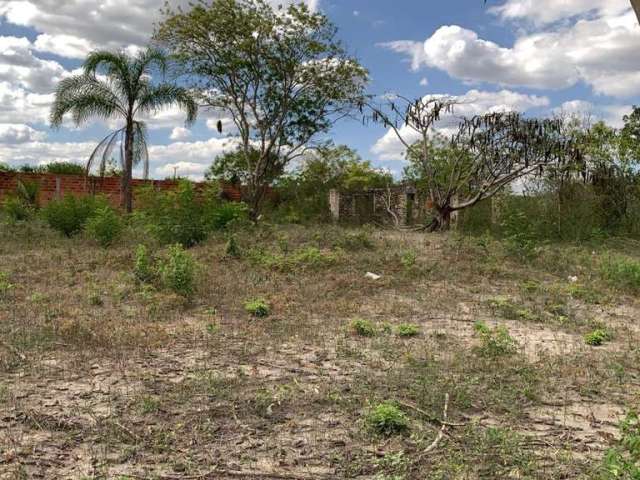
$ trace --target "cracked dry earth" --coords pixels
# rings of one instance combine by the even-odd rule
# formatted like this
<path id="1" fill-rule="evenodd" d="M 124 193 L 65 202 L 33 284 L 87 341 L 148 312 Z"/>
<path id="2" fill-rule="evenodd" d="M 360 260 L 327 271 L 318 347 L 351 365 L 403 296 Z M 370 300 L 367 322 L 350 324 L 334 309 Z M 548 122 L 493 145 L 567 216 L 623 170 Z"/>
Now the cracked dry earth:
<path id="1" fill-rule="evenodd" d="M 375 378 L 394 366 L 396 359 L 386 359 L 371 342 L 366 354 L 356 358 L 340 353 L 345 349 L 363 348 L 357 339 L 346 336 L 335 341 L 283 343 L 277 346 L 266 346 L 230 335 L 219 334 L 214 342 L 177 342 L 169 348 L 159 349 L 134 358 L 91 362 L 58 354 L 47 355 L 26 371 L 7 374 L 6 381 L 10 394 L 0 411 L 0 479 L 26 478 L 65 479 L 96 478 L 244 478 L 268 478 L 267 473 L 280 478 L 375 478 L 365 467 L 353 475 L 344 467 L 356 459 L 372 466 L 387 453 L 397 449 L 416 454 L 421 448 L 410 439 L 385 441 L 362 437 L 359 413 L 327 399 L 356 392 L 364 370 Z M 598 397 L 582 391 L 585 384 L 577 371 L 572 385 L 521 410 L 516 421 L 477 404 L 455 414 L 457 420 L 481 428 L 503 427 L 516 429 L 540 459 L 540 465 L 553 467 L 557 454 L 569 452 L 577 459 L 597 459 L 617 434 L 617 424 L 624 414 L 625 408 L 640 392 L 637 376 L 613 397 Z M 613 344 L 594 353 L 579 345 L 579 337 L 514 325 L 514 335 L 523 344 L 544 344 L 544 352 L 523 351 L 533 360 L 559 353 L 560 345 L 571 344 L 566 354 L 596 358 L 625 346 Z M 450 336 L 445 341 L 460 345 L 472 342 L 473 324 L 463 319 L 421 321 L 423 329 Z M 426 346 L 418 341 L 393 346 L 417 354 Z M 423 339 L 433 348 L 431 338 Z"/>

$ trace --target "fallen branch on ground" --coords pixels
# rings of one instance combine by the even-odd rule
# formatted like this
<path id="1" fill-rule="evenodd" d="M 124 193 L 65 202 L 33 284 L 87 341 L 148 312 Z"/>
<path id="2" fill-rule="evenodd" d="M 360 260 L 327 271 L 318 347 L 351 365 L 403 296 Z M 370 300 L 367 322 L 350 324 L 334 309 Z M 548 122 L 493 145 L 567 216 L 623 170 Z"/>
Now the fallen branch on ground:
<path id="1" fill-rule="evenodd" d="M 467 423 L 463 422 L 458 423 L 445 421 L 446 420 L 441 420 L 431 415 L 427 412 L 410 403 L 402 401 L 397 401 L 398 404 L 414 411 L 422 415 L 426 418 L 433 423 L 436 423 L 441 426 L 454 427 L 462 427 L 467 425 Z"/>
<path id="2" fill-rule="evenodd" d="M 445 395 L 445 401 L 443 411 L 443 417 L 442 426 L 436 437 L 432 443 L 421 453 L 420 457 L 424 456 L 435 450 L 438 446 L 441 441 L 444 437 L 446 433 L 447 427 L 448 408 L 449 400 L 449 395 L 447 392 Z"/>

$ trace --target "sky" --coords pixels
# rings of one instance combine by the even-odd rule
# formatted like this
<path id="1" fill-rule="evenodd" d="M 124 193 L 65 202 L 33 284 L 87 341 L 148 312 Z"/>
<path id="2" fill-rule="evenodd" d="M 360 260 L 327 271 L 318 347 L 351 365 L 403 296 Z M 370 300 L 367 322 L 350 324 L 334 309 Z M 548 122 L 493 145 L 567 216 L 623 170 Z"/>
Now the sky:
<path id="1" fill-rule="evenodd" d="M 415 98 L 436 94 L 455 96 L 460 103 L 457 115 L 472 115 L 492 111 L 517 110 L 529 115 L 548 116 L 558 112 L 588 114 L 618 127 L 634 104 L 640 104 L 640 28 L 628 0 L 489 0 L 486 5 L 482 0 L 306 0 L 310 7 L 326 14 L 339 28 L 339 36 L 350 53 L 371 71 L 370 94 L 396 93 Z M 68 161 L 83 163 L 96 145 L 117 124 L 95 121 L 79 129 L 68 123 L 56 131 L 49 128 L 48 119 L 56 85 L 62 79 L 76 72 L 87 53 L 94 49 L 131 49 L 146 45 L 165 0 L 0 0 L 0 162 L 15 165 Z M 150 129 L 150 171 L 153 178 L 164 178 L 175 173 L 198 180 L 216 156 L 233 147 L 228 135 L 216 133 L 217 116 L 204 111 L 195 125 L 186 129 L 182 112 L 167 109 L 148 121 Z M 404 166 L 404 151 L 392 133 L 379 126 L 366 126 L 351 120 L 338 123 L 327 137 L 356 149 L 364 159 L 399 176 Z M 172 0 L 173 6 L 188 0 Z M 283 0 L 269 0 L 276 5 Z"/>

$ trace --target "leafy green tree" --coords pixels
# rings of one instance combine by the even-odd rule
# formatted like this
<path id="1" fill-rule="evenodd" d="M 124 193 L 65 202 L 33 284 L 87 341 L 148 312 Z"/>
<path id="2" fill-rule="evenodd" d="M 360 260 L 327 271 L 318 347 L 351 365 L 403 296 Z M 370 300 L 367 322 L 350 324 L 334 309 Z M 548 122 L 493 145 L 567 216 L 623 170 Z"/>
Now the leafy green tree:
<path id="1" fill-rule="evenodd" d="M 251 177 L 251 170 L 250 166 L 257 164 L 260 158 L 260 153 L 256 148 L 251 148 L 247 154 L 242 150 L 225 153 L 217 157 L 209 168 L 205 173 L 206 180 L 222 180 L 235 185 L 240 184 L 248 184 Z M 277 178 L 281 176 L 284 170 L 284 166 L 279 158 L 272 158 L 269 163 L 269 168 L 263 173 L 263 182 L 267 185 L 271 185 Z"/>
<path id="2" fill-rule="evenodd" d="M 191 85 L 199 90 L 202 104 L 231 117 L 240 141 L 240 151 L 246 167 L 250 212 L 254 221 L 259 216 L 270 176 L 283 171 L 292 160 L 303 155 L 317 136 L 328 131 L 332 125 L 362 103 L 368 73 L 357 60 L 349 56 L 336 38 L 336 29 L 324 14 L 311 12 L 304 4 L 290 6 L 285 10 L 276 11 L 263 0 L 196 0 L 188 10 L 165 8 L 164 18 L 155 35 L 156 39 L 168 48 L 183 65 Z M 221 121 L 217 129 L 222 130 Z"/>
<path id="3" fill-rule="evenodd" d="M 297 206 L 302 217 L 329 216 L 329 193 L 330 189 L 349 190 L 360 190 L 370 188 L 384 188 L 393 183 L 393 178 L 390 173 L 374 168 L 369 161 L 364 161 L 355 151 L 344 145 L 335 146 L 329 145 L 310 152 L 306 155 L 298 169 L 281 178 L 277 185 L 284 204 Z"/>
<path id="4" fill-rule="evenodd" d="M 73 122 L 79 126 L 93 117 L 109 120 L 120 120 L 124 122 L 123 127 L 111 133 L 100 142 L 87 162 L 87 172 L 97 161 L 102 174 L 115 155 L 119 155 L 123 171 L 122 179 L 123 207 L 130 213 L 132 209 L 132 191 L 131 184 L 133 167 L 142 161 L 145 178 L 148 174 L 148 157 L 145 122 L 136 119 L 140 116 L 152 114 L 163 108 L 176 105 L 186 111 L 188 124 L 195 121 L 198 109 L 196 102 L 185 88 L 166 83 L 155 83 L 152 78 L 153 73 L 164 73 L 167 68 L 167 59 L 161 50 L 151 49 L 143 50 L 133 57 L 121 52 L 97 51 L 89 54 L 83 65 L 83 73 L 69 77 L 61 81 L 57 89 L 51 113 L 51 124 L 55 127 L 62 125 L 65 114 L 71 113 Z"/>

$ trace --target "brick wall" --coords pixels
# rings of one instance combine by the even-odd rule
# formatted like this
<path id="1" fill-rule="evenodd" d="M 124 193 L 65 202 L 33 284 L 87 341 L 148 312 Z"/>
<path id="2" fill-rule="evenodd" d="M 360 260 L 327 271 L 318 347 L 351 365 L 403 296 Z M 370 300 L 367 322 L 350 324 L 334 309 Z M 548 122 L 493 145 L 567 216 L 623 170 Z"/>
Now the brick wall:
<path id="1" fill-rule="evenodd" d="M 117 206 L 121 205 L 121 177 L 87 177 L 80 175 L 38 174 L 34 173 L 0 172 L 0 202 L 7 195 L 14 194 L 18 180 L 25 182 L 34 182 L 40 185 L 38 202 L 41 207 L 53 199 L 69 194 L 80 196 L 101 194 L 107 197 L 112 205 Z M 135 205 L 135 189 L 140 186 L 151 185 L 160 190 L 168 190 L 176 188 L 178 182 L 171 180 L 147 180 L 133 179 L 133 184 Z M 242 198 L 241 188 L 228 184 L 221 184 L 221 190 L 226 199 L 239 202 Z M 194 182 L 196 189 L 204 188 L 206 184 Z"/>

